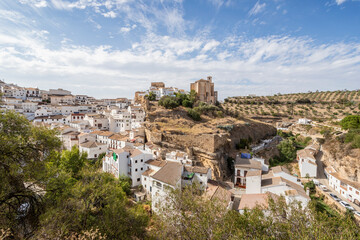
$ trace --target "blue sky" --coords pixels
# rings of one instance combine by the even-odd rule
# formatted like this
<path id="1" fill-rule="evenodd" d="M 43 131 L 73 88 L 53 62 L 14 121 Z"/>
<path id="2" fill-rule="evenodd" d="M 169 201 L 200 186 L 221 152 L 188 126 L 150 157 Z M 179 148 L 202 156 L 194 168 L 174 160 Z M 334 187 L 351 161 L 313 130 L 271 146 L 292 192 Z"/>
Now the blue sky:
<path id="1" fill-rule="evenodd" d="M 36 86 L 42 89 L 55 88 L 59 87 L 71 90 L 75 94 L 87 94 L 98 98 L 133 97 L 134 91 L 147 89 L 151 81 L 163 81 L 169 86 L 174 86 L 188 90 L 190 82 L 212 75 L 221 99 L 232 96 L 252 94 L 267 95 L 278 93 L 303 92 L 319 90 L 356 89 L 360 87 L 360 0 L 352 0 L 171 0 L 153 1 L 147 0 L 0 0 L 0 79 L 23 86 Z"/>

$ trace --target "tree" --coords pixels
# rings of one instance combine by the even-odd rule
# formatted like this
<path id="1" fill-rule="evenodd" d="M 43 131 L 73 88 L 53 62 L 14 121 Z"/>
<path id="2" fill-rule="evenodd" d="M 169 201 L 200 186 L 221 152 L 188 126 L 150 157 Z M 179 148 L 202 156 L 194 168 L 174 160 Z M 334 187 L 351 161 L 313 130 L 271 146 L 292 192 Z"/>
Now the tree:
<path id="1" fill-rule="evenodd" d="M 347 116 L 343 119 L 340 122 L 341 127 L 346 130 L 351 129 L 356 129 L 360 128 L 360 115 L 351 115 Z"/>
<path id="2" fill-rule="evenodd" d="M 176 98 L 176 97 L 167 96 L 163 96 L 159 101 L 158 104 L 161 106 L 165 107 L 167 109 L 171 109 L 175 108 L 179 106 L 179 104 Z"/>
<path id="3" fill-rule="evenodd" d="M 103 173 L 88 171 L 84 169 L 81 172 L 81 178 L 56 200 L 55 205 L 51 195 L 47 195 L 47 200 L 48 204 L 46 213 L 41 216 L 41 228 L 38 234 L 40 236 L 47 236 L 51 238 L 59 237 L 63 238 L 73 233 L 80 233 L 85 230 L 98 229 L 100 233 L 104 234 L 110 239 L 120 239 L 143 238 L 145 235 L 145 229 L 149 220 L 148 216 L 141 206 L 136 205 L 132 207 L 129 203 L 125 193 L 122 188 L 121 182 L 108 173 Z"/>
<path id="4" fill-rule="evenodd" d="M 148 100 L 151 101 L 155 101 L 156 99 L 156 94 L 153 92 L 149 92 L 149 94 L 147 96 Z"/>
<path id="5" fill-rule="evenodd" d="M 193 120 L 197 121 L 200 121 L 201 119 L 201 114 L 197 111 L 193 109 L 189 109 L 187 110 L 188 116 L 190 116 Z"/>
<path id="6" fill-rule="evenodd" d="M 245 209 L 241 215 L 238 211 L 228 210 L 225 203 L 219 198 L 207 199 L 195 186 L 190 186 L 181 191 L 177 190 L 172 191 L 166 200 L 167 204 L 160 210 L 159 214 L 154 216 L 154 224 L 151 229 L 153 237 L 157 239 L 278 239 L 282 240 L 293 239 L 337 239 L 337 235 L 341 239 L 359 239 L 360 235 L 360 229 L 350 215 L 330 215 L 316 209 L 315 202 L 311 201 L 307 207 L 302 207 L 300 202 L 294 201 L 287 204 L 284 197 L 272 198 L 268 197 L 268 206 L 263 212 L 264 206 L 259 206 L 253 209 Z"/>
<path id="7" fill-rule="evenodd" d="M 1 181 L 0 194 L 0 229 L 10 229 L 13 235 L 20 237 L 27 237 L 32 235 L 38 223 L 38 217 L 42 211 L 42 200 L 37 191 L 41 190 L 44 179 L 45 162 L 54 155 L 55 151 L 60 148 L 61 144 L 60 140 L 55 136 L 56 132 L 45 128 L 35 127 L 29 124 L 28 120 L 23 116 L 11 111 L 0 112 L 0 177 Z"/>
<path id="8" fill-rule="evenodd" d="M 287 139 L 287 140 L 282 141 L 277 147 L 279 151 L 279 156 L 281 161 L 286 162 L 292 162 L 296 157 L 296 147 L 294 146 L 294 142 L 291 140 Z"/>

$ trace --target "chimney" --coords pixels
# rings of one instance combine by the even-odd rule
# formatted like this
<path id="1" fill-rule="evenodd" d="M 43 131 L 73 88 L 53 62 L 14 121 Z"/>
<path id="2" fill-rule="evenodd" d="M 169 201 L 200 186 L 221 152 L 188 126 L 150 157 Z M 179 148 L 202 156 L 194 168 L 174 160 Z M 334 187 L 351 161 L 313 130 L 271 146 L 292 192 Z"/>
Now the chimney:
<path id="1" fill-rule="evenodd" d="M 208 76 L 207 79 L 208 80 L 211 82 L 212 82 L 212 77 L 210 76 Z"/>

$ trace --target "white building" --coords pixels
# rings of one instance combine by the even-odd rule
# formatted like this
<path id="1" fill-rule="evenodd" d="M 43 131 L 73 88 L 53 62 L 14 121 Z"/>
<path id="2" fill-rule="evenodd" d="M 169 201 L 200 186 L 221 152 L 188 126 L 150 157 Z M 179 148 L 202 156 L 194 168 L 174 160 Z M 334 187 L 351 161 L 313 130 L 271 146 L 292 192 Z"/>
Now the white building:
<path id="1" fill-rule="evenodd" d="M 125 147 L 125 148 L 113 150 L 109 154 L 105 156 L 103 163 L 103 171 L 111 173 L 116 177 L 125 176 L 130 177 L 132 181 L 132 188 L 141 184 L 141 176 L 146 170 L 145 166 L 145 162 L 153 158 L 152 154 L 142 150 L 130 148 L 131 147 Z"/>
<path id="2" fill-rule="evenodd" d="M 332 188 L 350 201 L 360 206 L 360 182 L 350 181 L 343 178 L 334 170 L 332 171 L 328 171 L 328 179 L 330 187 Z"/>
<path id="3" fill-rule="evenodd" d="M 310 125 L 312 121 L 310 119 L 302 118 L 298 120 L 298 124 L 309 125 Z"/>
<path id="4" fill-rule="evenodd" d="M 109 130 L 113 132 L 123 132 L 131 130 L 131 125 L 132 119 L 131 121 L 131 116 L 130 112 L 125 109 L 117 110 L 119 109 L 112 109 L 109 118 Z"/>
<path id="5" fill-rule="evenodd" d="M 65 104 L 71 104 L 69 105 L 75 104 L 75 96 L 71 95 L 66 95 L 62 96 L 58 95 L 50 95 L 52 96 L 48 96 L 50 97 L 50 101 L 52 105 Z"/>
<path id="6" fill-rule="evenodd" d="M 109 130 L 109 123 L 108 119 L 105 115 L 99 114 L 86 114 L 84 118 L 84 120 L 88 121 L 91 127 L 94 127 L 100 130 Z"/>
<path id="7" fill-rule="evenodd" d="M 208 180 L 212 178 L 211 168 L 196 166 L 189 166 L 182 164 L 183 165 L 182 182 L 182 187 L 186 186 L 187 185 L 198 184 L 201 189 L 205 190 L 207 187 Z"/>
<path id="8" fill-rule="evenodd" d="M 86 141 L 88 142 L 81 143 L 79 146 L 79 150 L 82 152 L 86 152 L 88 156 L 87 158 L 90 159 L 95 159 L 99 157 L 102 153 L 106 153 L 107 149 L 107 144 L 104 144 L 93 141 Z"/>
<path id="9" fill-rule="evenodd" d="M 66 116 L 60 115 L 54 115 L 52 116 L 41 116 L 35 117 L 33 121 L 36 122 L 40 122 L 50 124 L 55 123 L 68 124 L 69 122 L 67 120 Z"/>
<path id="10" fill-rule="evenodd" d="M 235 186 L 242 188 L 247 188 L 247 181 L 246 177 L 249 172 L 254 171 L 262 170 L 262 162 L 258 161 L 252 159 L 242 158 L 239 156 L 237 156 L 235 161 L 234 168 L 235 168 L 234 181 Z"/>
<path id="11" fill-rule="evenodd" d="M 192 159 L 190 159 L 187 153 L 177 150 L 176 151 L 172 151 L 168 153 L 166 153 L 166 160 L 171 161 L 179 162 L 180 163 L 184 165 L 191 166 L 193 165 L 193 163 Z"/>
<path id="12" fill-rule="evenodd" d="M 172 189 L 176 189 L 181 188 L 181 179 L 183 172 L 183 168 L 181 164 L 176 162 L 167 161 L 165 165 L 159 170 L 153 174 L 148 177 L 150 178 L 151 192 L 152 208 L 155 212 L 164 207 L 168 204 L 167 198 L 171 190 Z"/>
<path id="13" fill-rule="evenodd" d="M 318 152 L 319 147 L 318 146 L 313 144 L 314 145 L 309 146 L 304 149 L 297 151 L 297 158 L 301 177 L 311 177 L 315 178 L 317 175 L 317 170 L 316 155 Z"/>
<path id="14" fill-rule="evenodd" d="M 298 181 L 298 178 L 290 174 L 289 170 L 282 166 L 271 167 L 270 173 L 271 173 L 276 177 L 281 177 L 290 181 L 298 184 L 301 185 L 301 181 Z"/>
<path id="15" fill-rule="evenodd" d="M 64 148 L 69 150 L 74 146 L 78 146 L 79 144 L 79 139 L 78 137 L 80 134 L 81 133 L 72 128 L 68 127 L 61 130 L 60 129 L 61 134 L 58 136 L 63 143 L 64 147 Z"/>
<path id="16" fill-rule="evenodd" d="M 38 107 L 38 103 L 36 102 L 32 102 L 27 100 L 21 103 L 22 105 L 22 110 L 23 108 L 24 112 L 29 113 L 35 113 L 35 111 L 36 111 Z"/>

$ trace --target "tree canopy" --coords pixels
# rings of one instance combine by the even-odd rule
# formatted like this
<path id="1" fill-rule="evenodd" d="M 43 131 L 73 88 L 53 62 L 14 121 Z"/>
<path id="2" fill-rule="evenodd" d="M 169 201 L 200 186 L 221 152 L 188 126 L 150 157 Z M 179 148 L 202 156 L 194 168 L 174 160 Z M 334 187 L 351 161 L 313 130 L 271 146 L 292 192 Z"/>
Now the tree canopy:
<path id="1" fill-rule="evenodd" d="M 342 119 L 340 122 L 341 127 L 346 130 L 351 129 L 360 129 L 360 115 L 349 115 Z"/>
<path id="2" fill-rule="evenodd" d="M 0 177 L 1 181 L 0 194 L 0 229 L 9 229 L 11 235 L 16 238 L 51 239 L 62 239 L 68 237 L 96 233 L 95 236 L 105 236 L 109 239 L 118 239 L 143 238 L 145 234 L 145 229 L 148 224 L 149 216 L 142 206 L 131 204 L 127 195 L 130 191 L 128 179 L 116 179 L 110 174 L 101 172 L 98 167 L 99 163 L 88 162 L 86 153 L 81 153 L 77 147 L 60 152 L 61 142 L 56 136 L 56 131 L 32 126 L 25 117 L 13 112 L 0 112 Z"/>

